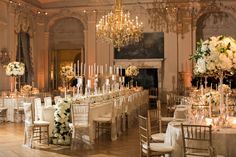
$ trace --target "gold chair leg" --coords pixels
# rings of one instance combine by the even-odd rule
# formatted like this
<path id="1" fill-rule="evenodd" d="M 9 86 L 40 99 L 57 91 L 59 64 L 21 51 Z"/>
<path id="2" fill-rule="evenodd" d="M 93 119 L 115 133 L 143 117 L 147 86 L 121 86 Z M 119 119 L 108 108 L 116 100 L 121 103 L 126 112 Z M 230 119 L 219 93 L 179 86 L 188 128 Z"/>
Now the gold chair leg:
<path id="1" fill-rule="evenodd" d="M 47 126 L 47 132 L 48 142 L 48 146 L 50 142 L 49 131 L 49 126 Z"/>

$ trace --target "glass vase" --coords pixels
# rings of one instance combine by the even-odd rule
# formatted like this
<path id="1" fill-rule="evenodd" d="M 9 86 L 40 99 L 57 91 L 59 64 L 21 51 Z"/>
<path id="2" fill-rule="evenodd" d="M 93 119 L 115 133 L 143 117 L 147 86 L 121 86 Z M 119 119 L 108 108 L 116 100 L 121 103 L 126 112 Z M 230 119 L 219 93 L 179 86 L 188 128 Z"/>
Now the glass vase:
<path id="1" fill-rule="evenodd" d="M 133 88 L 134 86 L 134 79 L 135 78 L 131 77 L 130 84 L 130 88 Z"/>
<path id="2" fill-rule="evenodd" d="M 17 92 L 17 85 L 16 76 L 11 76 L 10 81 L 10 92 Z"/>
<path id="3" fill-rule="evenodd" d="M 220 109 L 220 113 L 222 116 L 225 112 L 224 96 L 223 85 L 223 80 L 224 76 L 223 78 L 223 73 L 221 74 L 220 75 L 219 81 L 220 80 L 219 84 L 220 88 L 219 87 L 220 99 L 220 104 L 219 105 Z"/>

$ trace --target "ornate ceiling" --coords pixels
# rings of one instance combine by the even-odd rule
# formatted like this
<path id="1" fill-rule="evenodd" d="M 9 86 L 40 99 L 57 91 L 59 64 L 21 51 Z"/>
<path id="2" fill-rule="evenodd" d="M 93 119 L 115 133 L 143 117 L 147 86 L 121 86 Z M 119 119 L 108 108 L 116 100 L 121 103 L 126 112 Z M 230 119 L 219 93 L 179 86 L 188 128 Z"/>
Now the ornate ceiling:
<path id="1" fill-rule="evenodd" d="M 59 7 L 80 6 L 96 5 L 99 4 L 99 5 L 106 4 L 111 4 L 111 6 L 114 2 L 114 0 L 22 0 L 30 4 L 34 5 L 38 7 L 45 8 L 54 8 Z M 137 2 L 137 0 L 126 0 L 130 2 L 134 1 Z"/>

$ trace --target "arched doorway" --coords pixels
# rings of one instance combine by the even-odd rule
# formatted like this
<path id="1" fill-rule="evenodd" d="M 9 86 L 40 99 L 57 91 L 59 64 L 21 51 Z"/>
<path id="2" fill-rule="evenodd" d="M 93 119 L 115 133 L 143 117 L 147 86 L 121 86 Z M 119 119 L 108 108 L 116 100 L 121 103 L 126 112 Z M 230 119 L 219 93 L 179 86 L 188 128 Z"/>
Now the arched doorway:
<path id="1" fill-rule="evenodd" d="M 234 38 L 236 38 L 236 28 L 235 30 L 236 24 L 236 19 L 231 14 L 223 12 L 211 12 L 203 14 L 199 19 L 198 19 L 196 24 L 197 28 L 196 33 L 196 41 L 198 41 L 201 39 L 205 40 L 210 37 L 212 36 L 216 36 L 221 35 L 230 36 Z"/>
<path id="2" fill-rule="evenodd" d="M 51 27 L 49 30 L 49 67 L 50 81 L 49 88 L 52 89 L 56 89 L 63 84 L 59 73 L 62 66 L 69 65 L 73 65 L 78 60 L 83 61 L 84 59 L 83 48 L 84 50 L 84 27 L 82 23 L 79 19 L 72 17 L 65 17 L 67 18 L 62 18 L 57 20 Z"/>

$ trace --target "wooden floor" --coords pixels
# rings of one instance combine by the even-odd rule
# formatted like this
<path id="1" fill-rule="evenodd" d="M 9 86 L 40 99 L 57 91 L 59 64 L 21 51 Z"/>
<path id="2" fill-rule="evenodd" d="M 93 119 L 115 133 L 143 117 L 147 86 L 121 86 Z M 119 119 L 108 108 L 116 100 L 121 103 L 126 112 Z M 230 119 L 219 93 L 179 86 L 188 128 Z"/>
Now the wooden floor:
<path id="1" fill-rule="evenodd" d="M 50 146 L 44 145 L 36 145 L 36 148 L 32 149 L 28 148 L 23 145 L 23 137 L 24 123 L 0 123 L 0 157 L 70 157 L 68 156 L 77 157 L 139 157 L 139 144 L 138 131 L 137 127 L 131 128 L 127 133 L 123 134 L 119 137 L 117 141 L 113 141 L 105 140 L 99 142 L 99 144 L 95 144 L 93 150 L 71 150 L 69 146 L 49 145 Z"/>

